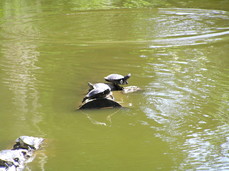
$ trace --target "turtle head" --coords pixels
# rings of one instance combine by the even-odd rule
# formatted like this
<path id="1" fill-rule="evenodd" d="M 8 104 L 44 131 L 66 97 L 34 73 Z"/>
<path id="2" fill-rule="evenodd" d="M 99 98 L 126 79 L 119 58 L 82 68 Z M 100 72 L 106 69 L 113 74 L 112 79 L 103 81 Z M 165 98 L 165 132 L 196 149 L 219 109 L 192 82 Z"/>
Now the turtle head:
<path id="1" fill-rule="evenodd" d="M 93 84 L 89 82 L 87 84 L 89 88 L 88 92 L 89 92 L 95 88 Z"/>
<path id="2" fill-rule="evenodd" d="M 128 80 L 131 76 L 130 72 L 128 75 L 124 76 L 124 78 L 119 82 L 122 84 L 128 84 L 127 78 Z"/>
<path id="3" fill-rule="evenodd" d="M 88 85 L 90 89 L 93 89 L 94 87 L 92 83 L 88 82 Z"/>

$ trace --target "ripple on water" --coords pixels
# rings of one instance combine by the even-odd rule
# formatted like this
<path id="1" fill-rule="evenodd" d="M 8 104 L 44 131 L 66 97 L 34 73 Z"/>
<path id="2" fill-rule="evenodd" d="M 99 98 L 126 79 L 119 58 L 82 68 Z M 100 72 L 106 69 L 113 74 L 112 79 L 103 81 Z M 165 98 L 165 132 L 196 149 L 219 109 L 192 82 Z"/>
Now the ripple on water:
<path id="1" fill-rule="evenodd" d="M 2 29 L 1 35 L 4 41 L 3 54 L 0 65 L 5 75 L 3 81 L 15 95 L 14 102 L 23 111 L 28 110 L 28 105 L 32 100 L 32 106 L 39 111 L 40 101 L 43 97 L 43 104 L 53 104 L 53 99 L 58 99 L 58 105 L 65 101 L 69 103 L 69 96 L 80 101 L 82 97 L 75 97 L 83 92 L 88 81 L 103 81 L 104 73 L 112 73 L 117 70 L 126 74 L 131 70 L 135 72 L 138 83 L 144 85 L 147 78 L 146 89 L 141 107 L 148 119 L 155 121 L 160 126 L 149 125 L 149 127 L 156 130 L 156 136 L 172 144 L 171 148 L 180 148 L 187 156 L 181 167 L 188 169 L 185 165 L 195 164 L 196 168 L 211 168 L 203 164 L 225 167 L 228 159 L 228 140 L 223 136 L 228 135 L 228 126 L 221 124 L 228 122 L 227 110 L 228 112 L 228 96 L 225 92 L 228 76 L 216 63 L 211 64 L 213 55 L 209 51 L 213 48 L 217 53 L 221 50 L 214 47 L 189 46 L 189 45 L 210 44 L 227 40 L 229 32 L 228 19 L 228 12 L 216 10 L 190 9 L 177 8 L 173 9 L 161 9 L 157 12 L 147 9 L 137 11 L 131 10 L 93 11 L 77 13 L 70 15 L 63 14 L 43 16 L 34 22 L 34 18 L 29 16 L 23 19 L 19 15 L 17 20 L 6 20 L 0 25 Z M 208 163 L 203 159 L 214 157 Z M 73 92 L 66 93 L 65 89 Z M 135 60 L 135 57 L 139 54 L 139 58 Z"/>
<path id="2" fill-rule="evenodd" d="M 228 156 L 229 144 L 229 138 L 224 136 L 229 134 L 228 130 L 228 126 L 224 125 L 223 126 L 219 126 L 212 130 L 210 129 L 206 129 L 202 132 L 194 133 L 189 135 L 188 137 L 189 137 L 184 144 L 183 149 L 183 153 L 187 153 L 187 157 L 186 157 L 184 162 L 180 167 L 180 169 L 184 170 L 188 169 L 187 167 L 187 163 L 192 163 L 196 170 L 210 170 L 214 168 L 214 169 L 221 170 L 228 169 L 229 155 Z M 207 160 L 208 162 L 205 161 Z"/>
<path id="3" fill-rule="evenodd" d="M 226 38 L 224 36 L 229 34 L 228 20 L 229 18 L 228 12 L 224 11 L 216 10 L 192 9 L 172 8 L 174 9 L 160 9 L 159 12 L 161 14 L 156 20 L 157 24 L 156 29 L 158 37 L 154 40 L 152 42 L 151 48 L 168 47 L 195 45 L 214 43 Z"/>
<path id="4" fill-rule="evenodd" d="M 180 149 L 185 156 L 179 167 L 181 171 L 195 168 L 197 170 L 211 170 L 212 168 L 221 170 L 229 168 L 228 162 L 229 158 L 227 153 L 229 149 L 228 146 L 228 98 L 228 69 L 228 62 L 224 59 L 227 52 L 212 44 L 212 42 L 223 43 L 228 40 L 229 29 L 228 22 L 229 17 L 228 12 L 222 11 L 195 9 L 160 9 L 161 20 L 153 19 L 157 22 L 156 27 L 158 37 L 150 43 L 147 50 L 154 55 L 144 55 L 148 59 L 147 67 L 144 68 L 149 76 L 154 74 L 154 80 L 147 85 L 147 91 L 145 92 L 146 104 L 142 109 L 146 114 L 149 120 L 155 120 L 160 126 L 151 125 L 151 128 L 159 132 L 155 135 Z M 190 45 L 206 44 L 212 46 L 190 46 Z"/>

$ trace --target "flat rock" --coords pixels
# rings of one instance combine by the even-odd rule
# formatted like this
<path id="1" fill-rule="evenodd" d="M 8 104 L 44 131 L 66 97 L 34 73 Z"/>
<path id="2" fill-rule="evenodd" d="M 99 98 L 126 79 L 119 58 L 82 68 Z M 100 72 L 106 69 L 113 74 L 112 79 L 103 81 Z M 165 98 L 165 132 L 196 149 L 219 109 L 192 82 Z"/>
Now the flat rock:
<path id="1" fill-rule="evenodd" d="M 33 153 L 40 148 L 40 146 L 42 143 L 44 139 L 42 138 L 27 136 L 22 136 L 18 138 L 17 138 L 15 143 L 13 147 L 13 149 L 8 150 L 4 150 L 0 151 L 0 171 L 20 171 L 24 170 L 25 166 L 25 164 L 32 161 L 34 157 L 33 158 Z"/>
<path id="2" fill-rule="evenodd" d="M 40 146 L 44 140 L 45 139 L 37 137 L 25 136 L 20 136 L 20 137 L 16 139 L 16 144 L 14 145 L 14 149 L 27 149 L 27 150 L 31 149 L 38 150 Z"/>
<path id="3" fill-rule="evenodd" d="M 124 94 L 131 93 L 141 91 L 143 90 L 139 87 L 135 86 L 126 86 L 128 87 L 124 87 L 122 91 Z"/>
<path id="4" fill-rule="evenodd" d="M 0 151 L 0 167 L 3 167 L 2 170 L 4 169 L 7 170 L 17 168 L 16 170 L 22 170 L 24 167 L 24 163 L 25 165 L 26 160 L 32 156 L 32 152 L 31 152 L 27 150 L 22 149 L 19 149 L 15 150 L 4 150 Z"/>

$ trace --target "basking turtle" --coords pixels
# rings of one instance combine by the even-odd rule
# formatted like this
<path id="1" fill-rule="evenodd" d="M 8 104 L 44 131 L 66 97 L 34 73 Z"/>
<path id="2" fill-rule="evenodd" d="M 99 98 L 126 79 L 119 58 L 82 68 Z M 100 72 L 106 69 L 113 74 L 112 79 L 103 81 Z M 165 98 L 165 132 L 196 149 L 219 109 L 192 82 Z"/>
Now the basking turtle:
<path id="1" fill-rule="evenodd" d="M 104 90 L 108 89 L 112 90 L 111 89 L 107 84 L 103 83 L 97 83 L 93 84 L 89 82 L 88 83 L 89 88 L 90 86 L 89 91 L 91 91 L 93 89 L 102 89 L 100 90 L 104 89 Z"/>
<path id="2" fill-rule="evenodd" d="M 104 77 L 105 80 L 114 84 L 120 84 L 121 85 L 128 84 L 127 79 L 129 79 L 131 75 L 130 72 L 129 74 L 125 76 L 118 74 L 111 74 L 106 77 Z"/>
<path id="3" fill-rule="evenodd" d="M 109 95 L 111 94 L 111 92 L 110 88 L 106 88 L 101 87 L 93 89 L 84 97 L 84 98 L 82 102 L 82 103 L 86 101 L 84 100 L 91 99 L 104 98 Z"/>
<path id="4" fill-rule="evenodd" d="M 128 84 L 127 78 L 128 79 L 129 79 L 131 75 L 130 72 L 129 74 L 125 76 L 118 74 L 111 74 L 106 77 L 104 77 L 105 80 L 112 83 L 114 88 L 112 89 L 117 90 L 123 90 L 123 87 L 119 86 L 120 85 Z"/>

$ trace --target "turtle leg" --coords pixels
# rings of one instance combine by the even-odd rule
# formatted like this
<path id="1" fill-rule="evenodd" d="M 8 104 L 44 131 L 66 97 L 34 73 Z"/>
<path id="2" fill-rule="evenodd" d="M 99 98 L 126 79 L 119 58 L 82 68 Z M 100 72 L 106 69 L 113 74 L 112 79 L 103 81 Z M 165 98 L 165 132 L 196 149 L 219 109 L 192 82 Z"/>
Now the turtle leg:
<path id="1" fill-rule="evenodd" d="M 114 96 L 111 94 L 108 96 L 113 100 L 114 100 Z"/>
<path id="2" fill-rule="evenodd" d="M 115 84 L 114 85 L 116 90 L 123 90 L 123 87 L 119 86 L 121 85 Z"/>
<path id="3" fill-rule="evenodd" d="M 86 99 L 88 99 L 88 97 L 84 97 L 84 100 L 83 98 L 82 103 L 85 102 Z"/>

